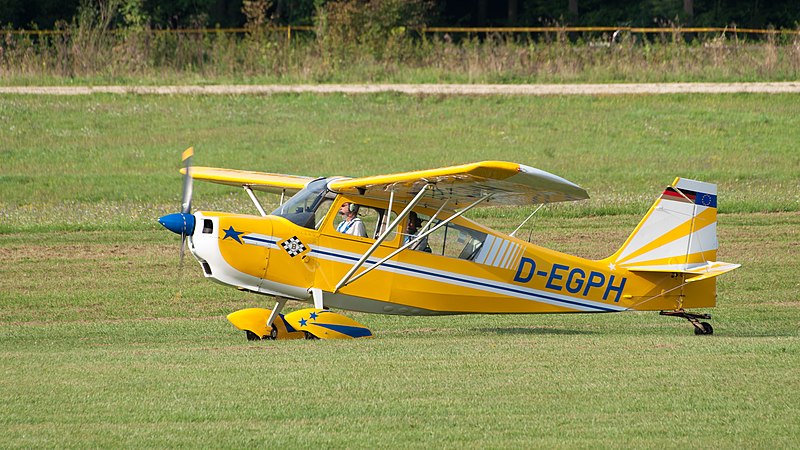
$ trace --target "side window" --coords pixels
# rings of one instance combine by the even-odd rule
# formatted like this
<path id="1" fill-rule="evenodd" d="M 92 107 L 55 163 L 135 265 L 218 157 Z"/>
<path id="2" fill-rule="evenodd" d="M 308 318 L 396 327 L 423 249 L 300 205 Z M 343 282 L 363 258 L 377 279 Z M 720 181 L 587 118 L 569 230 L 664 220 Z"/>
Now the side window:
<path id="1" fill-rule="evenodd" d="M 453 256 L 470 261 L 474 260 L 478 253 L 486 238 L 486 235 L 469 229 L 453 225 L 448 225 L 448 236 L 445 245 L 445 254 L 448 256 Z"/>
<path id="2" fill-rule="evenodd" d="M 391 217 L 386 217 L 385 210 L 364 205 L 345 203 L 340 206 L 337 216 L 334 221 L 335 230 L 340 233 L 347 234 L 375 239 L 381 234 L 396 216 L 392 211 Z M 396 231 L 392 230 L 386 240 L 391 241 L 396 236 Z"/>
<path id="3" fill-rule="evenodd" d="M 450 223 L 428 236 L 428 245 L 432 253 L 445 256 L 467 260 L 474 260 L 487 237 L 487 234 L 461 226 Z M 431 227 L 439 223 L 441 220 L 435 219 Z"/>

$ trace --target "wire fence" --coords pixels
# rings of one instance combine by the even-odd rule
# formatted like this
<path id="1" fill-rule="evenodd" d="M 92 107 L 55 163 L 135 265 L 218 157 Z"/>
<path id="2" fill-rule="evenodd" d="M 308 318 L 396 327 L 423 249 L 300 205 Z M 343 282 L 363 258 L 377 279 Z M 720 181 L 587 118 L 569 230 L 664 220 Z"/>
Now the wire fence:
<path id="1" fill-rule="evenodd" d="M 727 33 L 754 34 L 777 34 L 800 35 L 800 30 L 778 29 L 745 29 L 733 27 L 626 27 L 599 26 L 597 27 L 504 27 L 500 28 L 486 27 L 469 28 L 455 27 L 433 27 L 421 28 L 421 32 L 438 33 L 448 33 L 452 32 L 463 33 L 544 33 L 562 32 L 571 33 L 614 32 L 627 32 L 635 34 L 664 33 Z"/>
<path id="2" fill-rule="evenodd" d="M 500 35 L 515 34 L 581 33 L 620 33 L 624 32 L 634 34 L 720 34 L 768 36 L 780 35 L 785 36 L 791 35 L 800 36 L 800 29 L 759 29 L 728 27 L 623 27 L 615 26 L 569 27 L 549 26 L 547 27 L 407 27 L 423 36 L 430 34 L 496 34 Z M 206 35 L 211 34 L 243 34 L 253 32 L 253 29 L 243 28 L 188 28 L 186 29 L 147 29 L 146 31 L 158 34 L 173 34 L 177 35 L 194 34 Z M 287 26 L 270 26 L 257 29 L 263 31 L 282 33 L 290 40 L 296 32 L 316 32 L 316 27 L 305 25 L 291 25 Z M 61 35 L 69 34 L 71 30 L 3 30 L 4 34 L 36 36 Z M 109 32 L 130 32 L 127 30 L 113 29 Z"/>
<path id="3" fill-rule="evenodd" d="M 577 27 L 557 26 L 533 27 L 396 27 L 388 29 L 356 28 L 349 24 L 322 26 L 261 26 L 257 27 L 164 29 L 150 28 L 109 28 L 75 23 L 51 30 L 22 30 L 0 29 L 0 78 L 63 77 L 142 77 L 184 77 L 191 73 L 209 77 L 259 77 L 270 80 L 337 81 L 394 80 L 404 77 L 415 80 L 443 79 L 470 82 L 562 82 L 569 80 L 589 82 L 663 80 L 796 80 L 800 69 L 800 29 L 742 29 L 735 27 Z"/>

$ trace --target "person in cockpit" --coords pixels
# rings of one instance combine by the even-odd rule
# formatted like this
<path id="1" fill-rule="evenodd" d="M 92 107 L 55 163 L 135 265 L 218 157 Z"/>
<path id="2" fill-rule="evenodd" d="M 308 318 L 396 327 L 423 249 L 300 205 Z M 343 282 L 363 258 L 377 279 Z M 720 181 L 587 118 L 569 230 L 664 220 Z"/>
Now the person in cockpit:
<path id="1" fill-rule="evenodd" d="M 337 226 L 336 230 L 341 233 L 357 236 L 365 237 L 367 236 L 364 224 L 358 216 L 359 205 L 348 202 L 344 202 L 341 206 L 339 211 L 345 219 Z"/>

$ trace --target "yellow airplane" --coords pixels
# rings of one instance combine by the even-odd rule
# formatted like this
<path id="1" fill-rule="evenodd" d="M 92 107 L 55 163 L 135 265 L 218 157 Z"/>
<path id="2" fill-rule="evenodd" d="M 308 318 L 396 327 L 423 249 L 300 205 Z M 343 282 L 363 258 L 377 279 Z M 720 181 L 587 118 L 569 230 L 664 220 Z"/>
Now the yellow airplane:
<path id="1" fill-rule="evenodd" d="M 373 336 L 367 327 L 328 308 L 384 314 L 417 315 L 543 313 L 601 313 L 631 311 L 652 311 L 689 320 L 697 334 L 713 334 L 708 314 L 690 313 L 686 309 L 716 306 L 716 277 L 740 266 L 716 261 L 717 244 L 716 231 L 717 198 L 716 185 L 677 177 L 662 193 L 620 249 L 605 259 L 589 260 L 540 247 L 513 236 L 538 209 L 508 236 L 463 217 L 472 208 L 502 205 L 526 206 L 587 199 L 587 192 L 574 183 L 544 171 L 517 163 L 491 161 L 405 173 L 359 178 L 318 178 L 192 166 L 193 149 L 183 152 L 183 211 L 159 218 L 160 223 L 186 240 L 208 279 L 245 291 L 276 297 L 273 309 L 251 308 L 232 313 L 227 318 L 250 339 L 353 338 Z M 249 195 L 259 215 L 247 215 L 218 212 L 191 212 L 192 179 L 240 187 Z M 281 195 L 280 206 L 268 215 L 253 191 Z M 281 315 L 287 299 L 313 303 L 313 307 Z"/>

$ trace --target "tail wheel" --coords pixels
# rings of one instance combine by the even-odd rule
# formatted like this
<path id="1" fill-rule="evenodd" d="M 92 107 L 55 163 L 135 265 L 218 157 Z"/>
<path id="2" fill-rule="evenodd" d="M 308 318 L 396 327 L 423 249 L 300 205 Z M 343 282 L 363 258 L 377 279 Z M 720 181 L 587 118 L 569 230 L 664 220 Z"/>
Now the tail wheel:
<path id="1" fill-rule="evenodd" d="M 695 334 L 698 335 L 712 335 L 713 333 L 713 328 L 710 323 L 706 322 L 700 322 L 699 327 L 695 326 Z"/>
<path id="2" fill-rule="evenodd" d="M 682 318 L 688 320 L 694 328 L 695 335 L 713 335 L 713 328 L 709 322 L 700 322 L 700 319 L 711 319 L 711 314 L 697 314 L 688 312 L 682 309 L 671 311 L 660 311 L 659 315 Z"/>
<path id="3" fill-rule="evenodd" d="M 306 340 L 317 340 L 320 339 L 307 331 L 303 331 Z"/>

